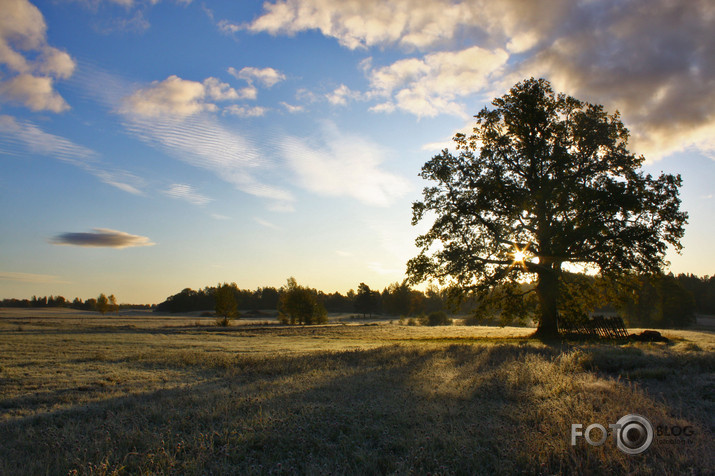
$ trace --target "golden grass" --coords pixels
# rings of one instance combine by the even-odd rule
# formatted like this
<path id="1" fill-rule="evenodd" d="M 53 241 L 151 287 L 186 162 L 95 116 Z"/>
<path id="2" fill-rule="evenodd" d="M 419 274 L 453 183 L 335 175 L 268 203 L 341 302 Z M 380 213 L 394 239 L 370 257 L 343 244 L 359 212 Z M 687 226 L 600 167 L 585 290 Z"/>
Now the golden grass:
<path id="1" fill-rule="evenodd" d="M 128 316 L 124 320 L 67 314 L 41 317 L 0 314 L 0 474 L 614 474 L 711 474 L 715 464 L 712 438 L 715 427 L 715 337 L 709 332 L 664 331 L 672 343 L 615 345 L 595 343 L 549 346 L 526 338 L 533 329 L 462 327 L 423 328 L 392 325 L 334 325 L 314 327 L 234 326 L 227 328 L 192 326 L 192 318 Z M 643 455 L 629 456 L 618 450 L 611 438 L 601 447 L 591 447 L 581 439 L 575 447 L 570 444 L 571 423 L 613 423 L 628 412 L 642 414 L 661 427 L 691 426 L 695 434 L 684 444 L 667 444 L 661 437 Z"/>

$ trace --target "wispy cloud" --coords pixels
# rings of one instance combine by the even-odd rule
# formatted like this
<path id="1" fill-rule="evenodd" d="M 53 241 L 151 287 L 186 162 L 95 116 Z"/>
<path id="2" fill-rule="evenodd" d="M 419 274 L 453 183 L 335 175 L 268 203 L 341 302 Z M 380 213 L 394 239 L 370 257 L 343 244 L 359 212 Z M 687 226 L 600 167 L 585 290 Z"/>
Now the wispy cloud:
<path id="1" fill-rule="evenodd" d="M 102 182 L 133 194 L 140 195 L 144 194 L 140 189 L 144 184 L 143 180 L 137 176 L 127 171 L 110 169 L 100 162 L 98 152 L 77 144 L 63 137 L 48 133 L 29 121 L 18 120 L 12 116 L 0 115 L 0 142 L 4 144 L 6 153 L 11 153 L 20 155 L 26 151 L 57 159 L 71 164 L 95 176 Z"/>
<path id="2" fill-rule="evenodd" d="M 68 139 L 55 135 L 46 132 L 31 122 L 20 120 L 8 115 L 0 115 L 0 134 L 5 142 L 22 148 L 31 152 L 54 157 L 75 164 L 81 162 L 85 163 L 94 159 L 99 155 L 90 149 L 74 143 Z"/>
<path id="3" fill-rule="evenodd" d="M 369 205 L 386 206 L 396 199 L 406 194 L 409 189 L 407 180 L 393 173 L 383 170 L 382 166 L 388 154 L 383 148 L 361 137 L 343 133 L 331 123 L 324 123 L 321 140 L 315 142 L 295 137 L 288 137 L 281 141 L 282 154 L 304 188 L 318 194 L 328 196 L 348 196 Z"/>
<path id="4" fill-rule="evenodd" d="M 254 216 L 254 220 L 260 225 L 270 229 L 278 231 L 282 230 L 282 228 L 270 222 L 260 218 Z"/>
<path id="5" fill-rule="evenodd" d="M 212 199 L 200 193 L 190 185 L 186 184 L 174 184 L 162 192 L 171 198 L 183 200 L 196 205 L 204 205 L 212 201 Z"/>
<path id="6" fill-rule="evenodd" d="M 58 235 L 51 239 L 50 243 L 57 245 L 71 245 L 85 247 L 104 247 L 120 249 L 130 247 L 135 247 L 152 246 L 155 244 L 147 237 L 137 235 L 133 235 L 125 232 L 103 228 L 96 228 L 91 232 L 69 232 Z"/>
<path id="7" fill-rule="evenodd" d="M 287 112 L 293 114 L 302 112 L 306 111 L 304 107 L 299 105 L 292 105 L 288 103 L 284 102 L 279 103 L 285 108 Z"/>
<path id="8" fill-rule="evenodd" d="M 124 124 L 128 131 L 143 141 L 166 152 L 190 165 L 208 170 L 214 173 L 221 179 L 232 184 L 238 189 L 246 193 L 271 200 L 271 206 L 289 210 L 294 199 L 291 193 L 279 187 L 264 182 L 257 177 L 276 167 L 260 150 L 251 139 L 222 125 L 215 116 L 208 114 L 194 114 L 187 117 L 150 116 L 123 114 Z"/>
<path id="9" fill-rule="evenodd" d="M 144 192 L 140 189 L 146 186 L 144 179 L 132 173 L 122 170 L 105 170 L 89 165 L 85 165 L 83 168 L 94 175 L 104 183 L 105 183 L 121 190 L 136 195 L 144 195 Z"/>
<path id="10" fill-rule="evenodd" d="M 405 269 L 395 268 L 391 268 L 385 267 L 382 263 L 378 262 L 368 262 L 368 268 L 380 275 L 400 275 L 404 274 Z"/>
<path id="11" fill-rule="evenodd" d="M 55 275 L 41 274 L 28 273 L 16 272 L 0 271 L 0 280 L 24 283 L 41 284 L 52 284 L 69 283 L 60 277 Z"/>
<path id="12" fill-rule="evenodd" d="M 294 198 L 290 192 L 281 187 L 267 183 L 261 177 L 270 175 L 278 166 L 269 156 L 262 152 L 251 135 L 229 127 L 220 122 L 221 115 L 213 112 L 214 108 L 204 104 L 208 96 L 219 97 L 231 95 L 222 83 L 217 85 L 217 91 L 206 96 L 207 82 L 188 84 L 183 80 L 153 83 L 147 87 L 131 88 L 129 82 L 118 76 L 88 66 L 80 79 L 84 90 L 94 99 L 102 103 L 109 109 L 119 114 L 122 124 L 131 135 L 174 158 L 193 166 L 213 172 L 220 179 L 235 186 L 240 191 L 269 200 L 267 207 L 272 210 L 292 211 Z M 146 100 L 151 104 L 165 93 L 170 96 L 179 113 L 171 113 L 173 107 L 159 105 L 155 108 L 149 104 L 134 107 Z M 153 91 L 153 88 L 159 88 L 152 93 L 136 95 L 140 91 Z M 108 88 L 97 88 L 96 84 L 107 84 Z"/>

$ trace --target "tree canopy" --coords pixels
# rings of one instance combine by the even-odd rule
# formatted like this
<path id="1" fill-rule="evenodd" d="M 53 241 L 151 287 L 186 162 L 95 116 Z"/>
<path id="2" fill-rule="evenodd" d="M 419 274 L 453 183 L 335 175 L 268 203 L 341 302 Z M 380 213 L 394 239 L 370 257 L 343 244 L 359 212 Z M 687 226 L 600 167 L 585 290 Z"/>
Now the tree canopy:
<path id="1" fill-rule="evenodd" d="M 217 286 L 214 293 L 215 303 L 215 311 L 218 316 L 222 316 L 224 325 L 228 325 L 228 319 L 238 316 L 237 307 L 237 303 L 235 298 L 235 294 L 237 291 L 237 287 L 235 283 L 230 284 L 224 283 Z"/>
<path id="2" fill-rule="evenodd" d="M 681 176 L 662 174 L 656 178 L 639 170 L 645 159 L 630 152 L 627 147 L 629 134 L 618 113 L 608 114 L 603 108 L 554 91 L 547 80 L 531 78 L 515 85 L 509 93 L 492 101 L 493 109 L 485 108 L 477 114 L 473 135 L 457 134 L 454 138 L 455 155 L 446 149 L 424 164 L 420 176 L 435 183 L 423 190 L 423 200 L 413 204 L 413 225 L 434 215 L 432 227 L 415 241 L 421 253 L 407 263 L 410 283 L 418 283 L 431 278 L 451 284 L 463 292 L 477 292 L 488 296 L 498 287 L 500 298 L 518 303 L 525 274 L 535 277 L 540 313 L 538 334 L 548 338 L 558 333 L 559 290 L 563 263 L 578 264 L 597 269 L 604 275 L 616 275 L 625 271 L 657 274 L 663 266 L 666 249 L 669 244 L 679 251 L 687 216 L 680 208 L 679 191 Z"/>
<path id="3" fill-rule="evenodd" d="M 287 281 L 287 283 L 280 296 L 279 307 L 279 316 L 282 321 L 292 324 L 321 324 L 327 322 L 327 313 L 324 307 L 317 299 L 317 291 L 297 284 L 296 278 L 291 277 Z"/>

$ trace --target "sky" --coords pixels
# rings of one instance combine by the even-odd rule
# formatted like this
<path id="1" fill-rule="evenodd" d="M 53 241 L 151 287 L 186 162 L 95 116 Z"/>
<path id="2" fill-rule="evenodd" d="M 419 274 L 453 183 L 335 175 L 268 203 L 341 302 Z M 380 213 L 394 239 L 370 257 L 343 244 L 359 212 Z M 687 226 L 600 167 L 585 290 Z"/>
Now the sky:
<path id="1" fill-rule="evenodd" d="M 448 144 L 456 131 L 470 131 L 474 115 L 525 77 L 545 77 L 559 91 L 619 112 L 631 133 L 630 150 L 646 157 L 645 172 L 682 174 L 682 208 L 690 214 L 681 255 L 669 252 L 670 272 L 715 275 L 715 200 L 715 4 L 710 0 L 467 0 L 286 0 L 217 2 L 193 0 L 0 0 L 0 298 L 58 295 L 85 298 L 114 293 L 121 303 L 157 303 L 187 287 L 196 288 L 232 281 L 242 288 L 283 285 L 288 277 L 327 292 L 345 292 L 363 281 L 375 290 L 404 279 L 406 261 L 417 254 L 413 239 L 425 228 L 411 226 L 411 203 L 420 199 L 425 182 L 417 176 L 422 165 Z"/>

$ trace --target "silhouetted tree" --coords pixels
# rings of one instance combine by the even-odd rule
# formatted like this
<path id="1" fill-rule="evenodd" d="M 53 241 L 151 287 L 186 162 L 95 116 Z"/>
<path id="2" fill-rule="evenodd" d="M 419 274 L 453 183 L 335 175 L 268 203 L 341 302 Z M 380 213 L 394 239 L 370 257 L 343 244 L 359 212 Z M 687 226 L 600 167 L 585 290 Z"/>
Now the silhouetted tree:
<path id="1" fill-rule="evenodd" d="M 555 95 L 548 80 L 531 78 L 515 85 L 508 94 L 493 100 L 494 110 L 484 108 L 477 116 L 473 135 L 455 134 L 454 143 L 457 155 L 444 150 L 424 165 L 420 176 L 436 183 L 424 189 L 423 200 L 413 204 L 413 225 L 435 213 L 436 218 L 429 231 L 416 239 L 421 252 L 408 263 L 408 276 L 413 284 L 431 278 L 454 282 L 460 290 L 486 295 L 499 287 L 502 301 L 519 301 L 524 293 L 520 285 L 524 272 L 536 278 L 539 307 L 538 335 L 549 338 L 558 335 L 559 290 L 563 263 L 577 263 L 597 268 L 604 274 L 618 274 L 626 270 L 654 273 L 661 269 L 668 243 L 678 251 L 687 214 L 679 210 L 678 188 L 682 185 L 680 176 L 661 174 L 657 179 L 638 171 L 645 158 L 629 153 L 627 147 L 628 133 L 618 114 L 608 115 L 600 105 L 593 105 L 562 94 Z"/>
<path id="2" fill-rule="evenodd" d="M 343 296 L 340 292 L 336 292 L 329 294 L 325 295 L 324 300 L 324 305 L 328 312 L 351 312 L 354 308 L 353 300 L 346 296 Z"/>
<path id="3" fill-rule="evenodd" d="M 96 302 L 95 306 L 97 311 L 104 315 L 106 312 L 110 310 L 110 307 L 109 300 L 105 294 L 101 293 L 97 299 Z"/>
<path id="4" fill-rule="evenodd" d="M 376 293 L 371 290 L 365 283 L 360 283 L 356 294 L 354 303 L 356 311 L 364 316 L 368 314 L 372 317 L 372 314 L 377 310 L 377 302 Z"/>
<path id="5" fill-rule="evenodd" d="M 217 286 L 214 293 L 215 303 L 215 311 L 218 316 L 222 316 L 223 320 L 218 321 L 220 325 L 227 326 L 230 319 L 237 316 L 237 304 L 235 296 L 237 289 L 235 282 L 231 285 L 224 283 Z"/>
<path id="6" fill-rule="evenodd" d="M 317 300 L 317 291 L 298 285 L 296 279 L 292 277 L 287 280 L 287 284 L 282 290 L 279 303 L 279 318 L 286 323 L 295 324 L 318 324 L 327 322 L 327 313 L 325 309 Z"/>
<path id="7" fill-rule="evenodd" d="M 660 328 L 677 327 L 687 327 L 695 322 L 695 301 L 692 293 L 682 285 L 678 279 L 671 275 L 656 274 L 648 276 L 631 274 L 609 283 L 610 298 L 616 307 L 624 316 L 629 325 L 642 327 L 651 326 Z"/>
<path id="8" fill-rule="evenodd" d="M 117 302 L 116 297 L 112 294 L 107 298 L 108 300 L 108 308 L 110 312 L 119 312 L 119 306 Z"/>

